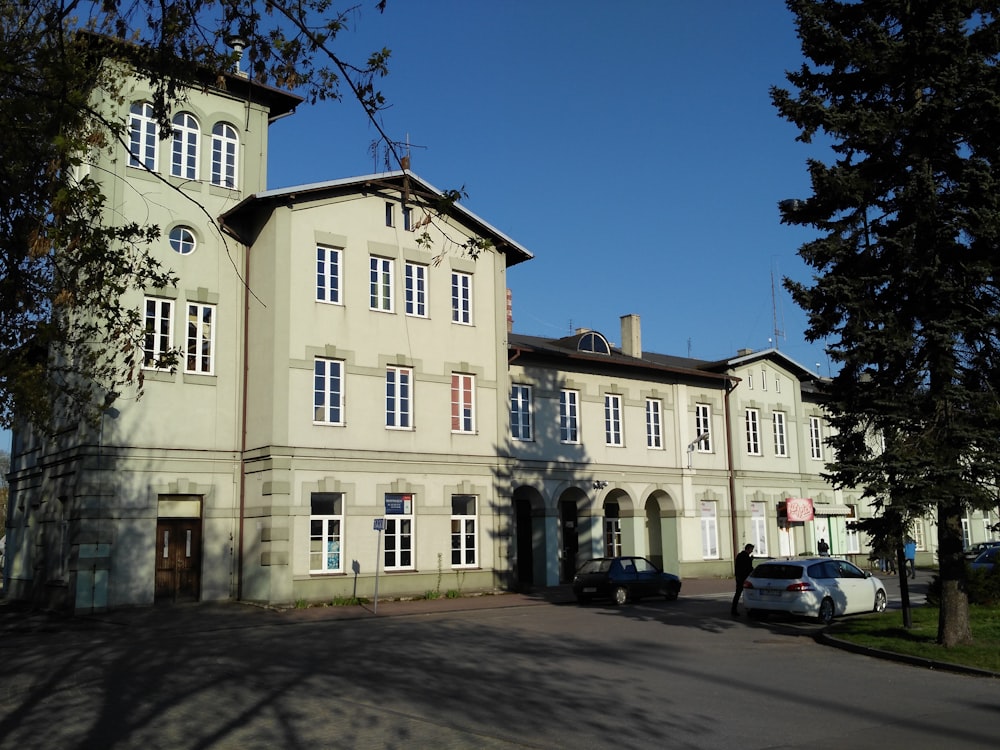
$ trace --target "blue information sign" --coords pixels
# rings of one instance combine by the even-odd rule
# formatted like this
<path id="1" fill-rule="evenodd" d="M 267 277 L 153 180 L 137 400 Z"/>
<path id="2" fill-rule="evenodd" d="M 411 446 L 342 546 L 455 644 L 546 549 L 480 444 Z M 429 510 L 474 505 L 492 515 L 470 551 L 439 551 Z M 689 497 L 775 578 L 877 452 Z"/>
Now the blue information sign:
<path id="1" fill-rule="evenodd" d="M 373 530 L 380 531 L 384 531 L 385 527 L 385 518 L 375 518 L 374 521 Z"/>

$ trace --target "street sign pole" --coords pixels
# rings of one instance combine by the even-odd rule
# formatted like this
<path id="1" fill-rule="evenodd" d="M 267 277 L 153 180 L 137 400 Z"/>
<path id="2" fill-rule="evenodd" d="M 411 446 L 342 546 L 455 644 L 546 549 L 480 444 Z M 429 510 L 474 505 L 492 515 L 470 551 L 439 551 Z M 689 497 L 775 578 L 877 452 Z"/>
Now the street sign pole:
<path id="1" fill-rule="evenodd" d="M 373 607 L 373 614 L 377 614 L 378 600 L 379 568 L 380 570 L 381 549 L 382 535 L 385 525 L 385 518 L 376 518 L 374 521 L 374 530 L 378 531 L 377 552 L 375 567 L 374 602 Z"/>

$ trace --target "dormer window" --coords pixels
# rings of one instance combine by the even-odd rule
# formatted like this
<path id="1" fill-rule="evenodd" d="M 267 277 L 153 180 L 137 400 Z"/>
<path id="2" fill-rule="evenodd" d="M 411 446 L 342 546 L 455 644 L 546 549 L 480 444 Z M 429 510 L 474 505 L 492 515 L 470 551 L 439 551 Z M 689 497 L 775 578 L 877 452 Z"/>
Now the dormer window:
<path id="1" fill-rule="evenodd" d="M 594 332 L 589 332 L 580 337 L 577 347 L 578 351 L 607 355 L 611 355 L 611 349 L 609 343 L 600 333 Z"/>

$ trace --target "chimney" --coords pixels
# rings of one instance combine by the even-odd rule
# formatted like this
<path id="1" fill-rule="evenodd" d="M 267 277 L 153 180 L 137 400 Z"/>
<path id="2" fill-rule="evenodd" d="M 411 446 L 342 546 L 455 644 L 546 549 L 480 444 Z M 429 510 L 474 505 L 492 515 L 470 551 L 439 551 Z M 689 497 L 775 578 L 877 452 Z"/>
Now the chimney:
<path id="1" fill-rule="evenodd" d="M 234 66 L 232 73 L 237 76 L 244 78 L 248 78 L 249 74 L 242 69 L 242 63 L 244 50 L 247 45 L 247 41 L 236 35 L 231 35 L 225 39 L 226 43 L 232 48 L 235 54 L 235 59 Z"/>
<path id="2" fill-rule="evenodd" d="M 511 333 L 513 329 L 512 300 L 512 292 L 508 287 L 506 290 L 506 310 L 507 328 L 507 332 Z"/>
<path id="3" fill-rule="evenodd" d="M 637 314 L 629 314 L 621 317 L 621 327 L 622 349 L 623 354 L 637 358 L 642 358 L 640 318 Z"/>
<path id="4" fill-rule="evenodd" d="M 737 351 L 737 356 L 740 357 L 748 356 L 753 353 L 753 349 L 749 348 L 742 348 Z"/>

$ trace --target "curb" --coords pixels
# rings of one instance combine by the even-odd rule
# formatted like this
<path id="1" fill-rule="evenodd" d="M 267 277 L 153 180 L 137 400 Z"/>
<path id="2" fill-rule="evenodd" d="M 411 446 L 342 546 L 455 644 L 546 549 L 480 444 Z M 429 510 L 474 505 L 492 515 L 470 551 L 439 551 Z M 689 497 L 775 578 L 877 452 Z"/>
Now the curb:
<path id="1" fill-rule="evenodd" d="M 815 636 L 817 642 L 849 652 L 906 664 L 932 670 L 944 671 L 971 676 L 996 679 L 1000 679 L 1000 673 L 988 670 L 888 651 L 860 645 L 836 637 L 824 630 Z"/>

